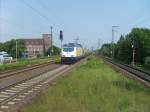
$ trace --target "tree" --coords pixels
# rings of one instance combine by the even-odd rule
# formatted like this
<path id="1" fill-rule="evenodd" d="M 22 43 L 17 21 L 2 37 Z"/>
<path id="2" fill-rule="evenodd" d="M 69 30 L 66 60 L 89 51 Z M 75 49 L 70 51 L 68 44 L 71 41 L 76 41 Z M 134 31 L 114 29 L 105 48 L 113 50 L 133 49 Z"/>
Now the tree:
<path id="1" fill-rule="evenodd" d="M 61 49 L 59 47 L 53 46 L 53 55 L 60 55 Z M 52 47 L 51 47 L 47 50 L 46 55 L 50 55 L 52 50 Z"/>
<path id="2" fill-rule="evenodd" d="M 135 58 L 136 62 L 142 64 L 144 63 L 146 57 L 149 56 L 150 56 L 150 37 L 149 39 L 150 35 L 150 30 L 145 28 L 134 28 L 130 34 L 129 34 L 131 39 L 135 41 L 135 55 L 136 53 Z"/>
<path id="3" fill-rule="evenodd" d="M 4 43 L 0 43 L 0 51 L 5 51 L 11 56 L 15 58 L 16 56 L 16 40 L 17 42 L 17 48 L 18 54 L 17 52 L 17 57 L 20 58 L 22 57 L 22 53 L 23 53 L 25 49 L 25 45 L 23 40 L 17 39 L 18 40 L 13 39 Z"/>
<path id="4" fill-rule="evenodd" d="M 144 66 L 149 69 L 150 69 L 150 56 L 145 58 Z"/>
<path id="5" fill-rule="evenodd" d="M 128 34 L 124 36 L 122 34 L 118 42 L 116 43 L 114 49 L 115 47 L 114 54 L 114 58 L 118 60 L 129 64 L 130 63 L 132 62 L 132 58 L 133 48 L 135 49 L 135 60 L 136 64 L 140 64 L 149 63 L 149 58 L 146 58 L 150 56 L 150 29 L 142 28 L 133 28 L 131 32 Z M 101 49 L 101 54 L 103 54 L 105 56 L 110 56 L 110 52 L 109 51 L 111 44 L 104 44 Z"/>
<path id="6" fill-rule="evenodd" d="M 0 43 L 0 51 L 4 51 L 4 44 L 2 43 Z"/>
<path id="7" fill-rule="evenodd" d="M 120 60 L 118 61 L 122 61 L 126 63 L 130 63 L 132 57 L 132 53 L 131 40 L 132 39 L 128 38 L 128 35 L 125 37 L 121 35 L 120 39 L 117 43 L 115 49 L 115 59 Z"/>
<path id="8" fill-rule="evenodd" d="M 111 57 L 111 44 L 103 44 L 100 50 L 100 54 L 108 57 Z"/>

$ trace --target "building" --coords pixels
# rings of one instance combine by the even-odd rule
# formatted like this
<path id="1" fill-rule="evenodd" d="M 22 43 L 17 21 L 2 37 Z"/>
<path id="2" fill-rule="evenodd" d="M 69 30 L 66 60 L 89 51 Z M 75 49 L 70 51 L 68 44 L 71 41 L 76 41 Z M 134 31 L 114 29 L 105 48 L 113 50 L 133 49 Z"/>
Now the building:
<path id="1" fill-rule="evenodd" d="M 28 57 L 33 58 L 34 57 L 43 56 L 46 51 L 47 53 L 48 48 L 52 46 L 52 39 L 51 34 L 42 34 L 42 38 L 34 38 L 30 39 L 32 38 L 28 39 L 21 39 L 24 41 L 26 48 L 24 55 L 24 57 Z"/>

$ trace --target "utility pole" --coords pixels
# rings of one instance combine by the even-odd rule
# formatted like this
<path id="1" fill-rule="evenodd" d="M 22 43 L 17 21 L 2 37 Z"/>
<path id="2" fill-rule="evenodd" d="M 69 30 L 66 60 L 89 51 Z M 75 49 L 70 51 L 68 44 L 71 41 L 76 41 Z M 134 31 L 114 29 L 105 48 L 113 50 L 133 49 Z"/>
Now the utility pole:
<path id="1" fill-rule="evenodd" d="M 74 39 L 76 44 L 78 44 L 79 38 L 78 37 Z"/>
<path id="2" fill-rule="evenodd" d="M 51 31 L 51 52 L 50 50 L 52 56 L 53 54 L 53 27 L 52 26 L 50 27 Z"/>
<path id="3" fill-rule="evenodd" d="M 16 64 L 18 60 L 17 59 L 18 50 L 17 45 L 17 38 L 16 41 Z"/>
<path id="4" fill-rule="evenodd" d="M 97 50 L 98 49 L 100 49 L 101 43 L 101 39 L 99 37 L 98 42 Z"/>
<path id="5" fill-rule="evenodd" d="M 135 66 L 135 40 L 133 40 L 132 46 L 133 50 L 132 55 L 132 66 Z"/>
<path id="6" fill-rule="evenodd" d="M 91 51 L 93 55 L 94 48 L 95 47 L 91 46 Z"/>
<path id="7" fill-rule="evenodd" d="M 112 58 L 113 60 L 114 57 L 114 34 L 116 30 L 114 29 L 120 26 L 112 26 L 112 46 L 111 44 L 112 48 L 111 52 Z"/>
<path id="8" fill-rule="evenodd" d="M 97 52 L 98 55 L 100 52 L 101 40 L 99 37 L 98 41 Z"/>

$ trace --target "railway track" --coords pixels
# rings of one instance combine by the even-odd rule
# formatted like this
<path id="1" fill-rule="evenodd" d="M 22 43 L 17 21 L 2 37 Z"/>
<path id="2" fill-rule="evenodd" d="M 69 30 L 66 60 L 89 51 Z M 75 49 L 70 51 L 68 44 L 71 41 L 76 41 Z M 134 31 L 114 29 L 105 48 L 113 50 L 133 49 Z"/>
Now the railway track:
<path id="1" fill-rule="evenodd" d="M 6 74 L 4 75 L 8 74 L 9 75 L 10 74 L 11 75 L 20 71 L 20 72 L 30 69 L 34 68 L 33 69 L 37 67 L 42 66 L 44 65 L 53 63 L 61 61 L 58 59 L 54 59 L 56 60 L 52 60 L 45 62 L 47 63 L 37 64 L 33 65 L 19 68 L 10 70 L 2 71 L 0 73 L 0 77 L 2 77 L 2 75 Z"/>
<path id="2" fill-rule="evenodd" d="M 70 71 L 76 67 L 77 66 L 78 66 L 86 60 L 87 59 L 82 59 L 81 61 L 76 63 L 77 64 L 69 65 L 62 65 L 58 67 L 54 68 L 50 71 L 49 72 L 41 73 L 41 74 L 19 83 L 10 86 L 5 88 L 0 91 L 0 112 L 15 112 L 19 110 L 25 103 L 30 102 L 31 99 L 35 96 L 42 90 L 48 87 L 48 85 L 54 81 L 57 77 L 62 76 L 66 73 Z"/>
<path id="3" fill-rule="evenodd" d="M 110 64 L 112 67 L 118 70 L 124 72 L 122 73 L 128 74 L 129 77 L 136 79 L 144 84 L 145 86 L 150 87 L 150 72 L 139 69 L 128 65 L 121 64 L 114 62 L 111 60 L 107 58 L 102 57 L 106 63 Z"/>
<path id="4" fill-rule="evenodd" d="M 37 76 L 50 70 L 57 66 L 61 66 L 58 64 L 54 64 L 59 60 L 53 60 L 47 63 L 42 64 L 30 67 L 25 68 L 23 69 L 15 70 L 4 73 L 0 75 L 0 91 L 1 91 L 7 87 L 11 86 L 29 79 Z"/>

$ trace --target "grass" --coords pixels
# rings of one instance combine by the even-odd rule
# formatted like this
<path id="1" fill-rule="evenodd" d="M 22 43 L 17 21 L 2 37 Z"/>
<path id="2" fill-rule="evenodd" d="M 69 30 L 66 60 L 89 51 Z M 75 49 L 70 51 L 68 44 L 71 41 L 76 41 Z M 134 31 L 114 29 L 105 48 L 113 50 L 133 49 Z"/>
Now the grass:
<path id="1" fill-rule="evenodd" d="M 129 79 L 116 72 L 103 63 L 102 59 L 100 61 L 94 57 L 90 58 L 88 62 L 75 70 L 68 76 L 56 82 L 56 84 L 50 87 L 47 91 L 42 93 L 39 97 L 34 100 L 32 104 L 26 107 L 23 111 L 24 112 L 149 112 L 150 108 L 150 89 L 144 87 L 135 81 Z"/>
<path id="2" fill-rule="evenodd" d="M 53 56 L 55 57 L 51 57 L 47 58 L 49 57 L 42 58 L 28 59 L 22 59 L 18 60 L 18 63 L 3 64 L 2 66 L 0 63 L 0 72 L 7 70 L 15 69 L 23 67 L 35 65 L 45 63 L 53 59 L 57 59 L 60 57 L 58 56 Z"/>

